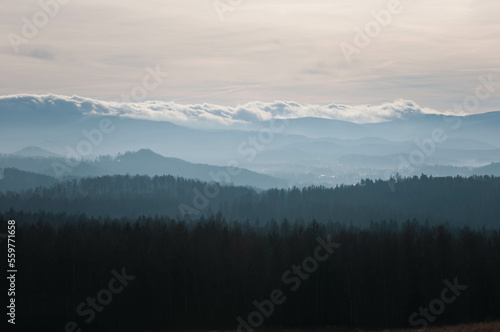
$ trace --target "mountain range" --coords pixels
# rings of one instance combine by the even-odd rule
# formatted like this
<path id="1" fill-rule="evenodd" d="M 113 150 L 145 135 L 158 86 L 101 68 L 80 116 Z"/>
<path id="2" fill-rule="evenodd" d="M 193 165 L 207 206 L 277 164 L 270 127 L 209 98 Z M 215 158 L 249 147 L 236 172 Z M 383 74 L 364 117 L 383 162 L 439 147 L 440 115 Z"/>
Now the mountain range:
<path id="1" fill-rule="evenodd" d="M 30 189 L 40 185 L 45 185 L 49 182 L 55 183 L 60 179 L 72 179 L 86 177 L 93 177 L 109 175 L 139 175 L 158 176 L 166 174 L 189 179 L 195 179 L 207 182 L 215 182 L 266 189 L 271 188 L 284 188 L 289 186 L 285 180 L 240 168 L 227 168 L 211 165 L 190 163 L 180 159 L 164 157 L 148 149 L 144 149 L 134 152 L 128 152 L 114 156 L 103 156 L 90 160 L 81 161 L 69 160 L 43 149 L 35 147 L 30 147 L 14 153 L 0 156 L 0 168 L 5 170 L 3 178 L 0 182 L 0 190 L 9 190 Z"/>
<path id="2" fill-rule="evenodd" d="M 0 152 L 4 153 L 2 165 L 54 176 L 59 175 L 51 172 L 49 162 L 33 161 L 31 166 L 20 158 L 41 154 L 37 157 L 83 160 L 70 172 L 77 177 L 107 174 L 111 172 L 147 174 L 151 175 L 163 172 L 210 181 L 207 175 L 210 171 L 222 171 L 229 166 L 244 169 L 245 180 L 234 180 L 238 184 L 260 187 L 313 184 L 330 186 L 342 183 L 355 183 L 364 178 L 387 178 L 398 173 L 404 176 L 419 175 L 424 172 L 430 175 L 466 175 L 483 170 L 496 169 L 495 163 L 500 162 L 500 111 L 464 116 L 448 116 L 425 112 L 412 103 L 395 103 L 380 121 L 383 107 L 374 110 L 378 122 L 364 123 L 331 118 L 349 117 L 341 107 L 308 108 L 291 102 L 246 106 L 230 111 L 210 105 L 188 105 L 181 109 L 173 109 L 176 105 L 168 104 L 169 109 L 151 102 L 140 104 L 124 104 L 94 101 L 82 98 L 47 95 L 43 96 L 0 97 Z M 176 120 L 184 113 L 189 120 L 195 110 L 217 118 L 218 125 L 203 126 L 195 121 Z M 163 119 L 169 112 L 175 112 L 175 123 Z M 47 152 L 31 151 L 30 146 L 38 146 Z M 252 182 L 257 173 L 268 176 Z M 141 163 L 136 160 L 145 157 L 150 163 Z M 96 157 L 112 155 L 114 160 Z M 219 122 L 227 117 L 227 124 Z M 26 167 L 17 167 L 25 162 Z M 137 151 L 130 154 L 124 151 Z"/>

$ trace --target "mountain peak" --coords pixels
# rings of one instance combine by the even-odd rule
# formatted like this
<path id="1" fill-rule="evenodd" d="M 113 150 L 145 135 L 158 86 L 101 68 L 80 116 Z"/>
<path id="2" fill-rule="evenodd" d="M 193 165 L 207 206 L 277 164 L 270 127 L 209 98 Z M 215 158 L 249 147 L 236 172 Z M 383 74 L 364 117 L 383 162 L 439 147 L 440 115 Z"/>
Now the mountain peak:
<path id="1" fill-rule="evenodd" d="M 156 160 L 163 159 L 167 158 L 163 156 L 151 150 L 151 149 L 144 148 L 136 151 L 128 151 L 122 154 L 118 155 L 117 160 L 141 160 L 145 161 L 153 159 Z"/>
<path id="2" fill-rule="evenodd" d="M 13 153 L 12 154 L 12 155 L 25 157 L 51 157 L 49 158 L 55 157 L 59 157 L 61 156 L 57 154 L 47 150 L 41 148 L 36 146 L 28 146 L 26 147 Z"/>

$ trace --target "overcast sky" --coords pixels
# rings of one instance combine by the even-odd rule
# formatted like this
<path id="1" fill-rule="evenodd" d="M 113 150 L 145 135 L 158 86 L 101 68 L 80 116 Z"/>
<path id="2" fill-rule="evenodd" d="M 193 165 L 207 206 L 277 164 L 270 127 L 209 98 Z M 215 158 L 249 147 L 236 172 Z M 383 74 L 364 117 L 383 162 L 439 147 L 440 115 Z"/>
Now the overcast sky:
<path id="1" fill-rule="evenodd" d="M 370 38 L 370 44 L 352 56 L 349 64 L 339 46 L 342 42 L 354 46 L 355 27 L 363 28 L 374 19 L 369 12 L 388 9 L 389 0 L 244 0 L 231 11 L 226 11 L 221 20 L 212 0 L 70 0 L 31 38 L 17 46 L 18 54 L 9 39 L 15 34 L 23 38 L 23 17 L 32 22 L 33 16 L 42 10 L 38 1 L 26 0 L 1 0 L 0 9 L 0 95 L 24 93 L 74 95 L 105 100 L 116 100 L 142 83 L 149 67 L 159 67 L 170 74 L 158 87 L 148 92 L 147 99 L 188 103 L 211 103 L 223 105 L 234 105 L 251 102 L 292 101 L 305 104 L 379 104 L 401 99 L 416 101 L 420 106 L 449 112 L 455 103 L 461 103 L 480 84 L 478 77 L 493 74 L 496 81 L 500 81 L 500 4 L 498 0 L 427 0 L 401 1 L 400 13 L 392 15 L 390 24 L 381 28 L 380 35 Z M 491 97 L 480 104 L 477 112 L 500 110 L 500 84 Z M 219 0 L 223 5 L 229 0 Z"/>

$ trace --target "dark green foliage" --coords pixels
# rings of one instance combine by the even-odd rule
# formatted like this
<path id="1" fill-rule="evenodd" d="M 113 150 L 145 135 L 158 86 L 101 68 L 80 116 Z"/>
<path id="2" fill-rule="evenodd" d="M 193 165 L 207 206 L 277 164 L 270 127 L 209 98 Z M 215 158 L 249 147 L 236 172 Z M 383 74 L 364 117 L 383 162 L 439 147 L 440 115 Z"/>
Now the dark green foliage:
<path id="1" fill-rule="evenodd" d="M 315 187 L 282 189 L 273 189 L 261 192 L 245 187 L 222 186 L 170 176 L 159 176 L 155 177 L 120 175 L 68 181 L 49 187 L 42 187 L 22 192 L 0 192 L 0 211 L 11 209 L 35 212 L 41 210 L 58 213 L 62 212 L 92 216 L 130 217 L 163 215 L 173 218 L 184 217 L 187 212 L 193 220 L 220 211 L 227 220 L 282 220 L 286 218 L 291 221 L 314 219 L 322 223 L 331 221 L 367 227 L 371 221 L 390 220 L 404 221 L 415 218 L 435 225 L 445 223 L 475 227 L 499 227 L 500 208 L 500 178 L 487 176 L 434 178 L 425 176 L 387 181 L 362 180 L 358 185 L 343 185 L 336 188 Z M 207 186 L 210 193 L 219 192 L 215 195 L 205 196 Z"/>
<path id="2" fill-rule="evenodd" d="M 39 186 L 49 187 L 57 183 L 59 181 L 52 177 L 45 175 L 29 172 L 21 171 L 15 168 L 5 168 L 4 170 L 0 169 L 0 190 L 5 192 L 10 191 L 18 191 L 35 188 Z"/>
<path id="3" fill-rule="evenodd" d="M 253 302 L 266 300 L 274 288 L 282 289 L 288 299 L 265 322 L 264 327 L 308 328 L 330 326 L 371 327 L 409 327 L 409 315 L 439 296 L 445 279 L 452 280 L 456 277 L 469 288 L 458 297 L 433 324 L 442 324 L 483 320 L 487 317 L 499 319 L 500 302 L 500 233 L 496 230 L 473 231 L 468 228 L 425 227 L 415 221 L 398 224 L 394 222 L 372 223 L 368 229 L 363 230 L 332 223 L 320 224 L 313 222 L 303 225 L 285 220 L 278 222 L 272 220 L 255 227 L 246 222 L 227 222 L 220 214 L 193 223 L 166 217 L 128 219 L 89 218 L 84 215 L 69 215 L 45 213 L 29 214 L 12 210 L 0 217 L 0 229 L 6 229 L 7 219 L 18 220 L 17 241 L 18 279 L 17 284 L 18 324 L 38 330 L 63 330 L 67 320 L 75 320 L 83 330 L 151 330 L 237 328 L 236 316 L 246 317 L 254 309 Z M 89 296 L 95 297 L 98 291 L 106 287 L 111 277 L 110 270 L 123 268 L 136 277 L 88 326 L 75 312 L 77 306 Z M 313 255 L 317 236 L 324 238 L 329 234 L 341 246 L 293 292 L 282 281 L 282 274 L 293 265 L 300 265 L 305 258 Z"/>

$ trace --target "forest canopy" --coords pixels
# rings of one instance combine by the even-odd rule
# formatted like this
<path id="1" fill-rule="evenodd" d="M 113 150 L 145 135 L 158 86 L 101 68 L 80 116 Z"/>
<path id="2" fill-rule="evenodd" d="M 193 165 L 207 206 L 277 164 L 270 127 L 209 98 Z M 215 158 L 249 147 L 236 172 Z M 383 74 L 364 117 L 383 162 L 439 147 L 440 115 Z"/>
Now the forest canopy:
<path id="1" fill-rule="evenodd" d="M 394 220 L 400 222 L 415 219 L 435 225 L 449 223 L 455 226 L 486 227 L 498 227 L 500 211 L 500 178 L 491 176 L 455 177 L 429 177 L 424 175 L 407 178 L 397 177 L 387 181 L 366 179 L 355 185 L 342 185 L 332 188 L 313 186 L 303 188 L 273 189 L 262 191 L 252 188 L 203 182 L 165 175 L 152 177 L 146 176 L 115 175 L 66 181 L 46 186 L 39 186 L 33 190 L 7 191 L 0 192 L 0 211 L 6 211 L 10 209 L 35 212 L 42 211 L 58 213 L 80 214 L 84 212 L 87 216 L 134 217 L 159 215 L 174 218 L 183 218 L 187 216 L 193 220 L 220 212 L 227 220 L 251 221 L 284 220 L 282 219 L 325 222 L 331 221 L 366 227 L 373 221 Z"/>

